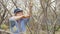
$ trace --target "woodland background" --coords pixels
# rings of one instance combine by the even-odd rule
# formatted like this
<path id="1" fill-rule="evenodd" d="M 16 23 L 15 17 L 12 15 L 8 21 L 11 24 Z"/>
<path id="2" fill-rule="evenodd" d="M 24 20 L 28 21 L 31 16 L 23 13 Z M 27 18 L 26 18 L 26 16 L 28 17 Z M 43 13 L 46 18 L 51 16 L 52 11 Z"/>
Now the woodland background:
<path id="1" fill-rule="evenodd" d="M 25 14 L 29 14 L 27 13 L 30 12 L 32 16 L 31 17 L 29 23 L 27 23 L 27 34 L 60 34 L 60 0 L 0 0 L 0 34 L 10 34 L 12 32 L 9 31 L 9 27 L 10 23 L 9 22 L 9 18 L 15 14 L 13 12 L 15 8 L 22 8 L 23 9 Z"/>

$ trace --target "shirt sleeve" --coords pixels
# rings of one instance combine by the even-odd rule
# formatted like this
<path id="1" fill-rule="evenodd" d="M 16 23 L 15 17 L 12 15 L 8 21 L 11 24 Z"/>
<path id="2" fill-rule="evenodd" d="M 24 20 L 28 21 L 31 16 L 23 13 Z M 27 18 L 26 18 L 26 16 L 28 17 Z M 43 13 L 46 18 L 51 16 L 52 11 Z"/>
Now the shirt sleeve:
<path id="1" fill-rule="evenodd" d="M 10 31 L 13 32 L 19 32 L 18 29 L 18 25 L 16 21 L 12 16 L 10 19 L 9 17 L 10 27 Z M 15 28 L 15 30 L 13 29 Z M 15 26 L 16 26 L 17 27 L 15 27 Z"/>
<path id="2" fill-rule="evenodd" d="M 10 26 L 13 27 L 14 27 L 16 21 L 12 16 L 10 19 L 9 17 Z"/>
<path id="3" fill-rule="evenodd" d="M 26 18 L 24 19 L 26 24 L 29 22 L 29 18 Z"/>

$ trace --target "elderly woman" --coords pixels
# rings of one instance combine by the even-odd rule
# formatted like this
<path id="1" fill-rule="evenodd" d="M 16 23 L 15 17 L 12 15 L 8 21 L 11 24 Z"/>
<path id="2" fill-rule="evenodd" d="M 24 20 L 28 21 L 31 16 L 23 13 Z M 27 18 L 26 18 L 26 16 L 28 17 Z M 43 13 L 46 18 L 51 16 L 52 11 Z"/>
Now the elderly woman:
<path id="1" fill-rule="evenodd" d="M 18 8 L 17 7 L 14 11 L 15 16 L 11 16 L 13 17 L 9 18 L 10 24 L 10 29 L 13 34 L 26 34 L 26 25 L 29 20 L 30 16 L 30 14 L 26 15 L 23 14 L 23 10 L 22 10 Z"/>

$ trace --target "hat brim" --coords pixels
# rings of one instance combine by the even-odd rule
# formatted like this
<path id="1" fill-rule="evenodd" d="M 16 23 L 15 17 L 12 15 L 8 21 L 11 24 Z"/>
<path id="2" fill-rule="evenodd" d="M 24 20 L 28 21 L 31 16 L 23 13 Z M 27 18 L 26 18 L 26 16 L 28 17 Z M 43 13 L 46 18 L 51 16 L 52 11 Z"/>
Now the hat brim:
<path id="1" fill-rule="evenodd" d="M 23 10 L 19 10 L 14 13 L 23 12 Z"/>

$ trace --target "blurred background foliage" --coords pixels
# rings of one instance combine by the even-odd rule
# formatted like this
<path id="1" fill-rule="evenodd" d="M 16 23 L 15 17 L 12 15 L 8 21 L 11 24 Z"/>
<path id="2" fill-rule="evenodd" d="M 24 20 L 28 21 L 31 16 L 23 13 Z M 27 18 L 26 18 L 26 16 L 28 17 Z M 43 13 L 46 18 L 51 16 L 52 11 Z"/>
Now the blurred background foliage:
<path id="1" fill-rule="evenodd" d="M 60 9 L 60 0 L 0 0 L 0 29 L 2 30 L 9 31 L 9 25 L 10 27 L 9 18 L 12 16 L 14 16 L 14 13 L 13 12 L 15 8 L 22 8 L 24 10 L 24 14 L 27 15 L 28 13 L 29 11 L 31 15 L 32 15 L 30 19 L 29 24 L 28 22 L 26 28 L 27 26 L 27 34 L 60 34 L 59 31 L 60 33 L 60 11 L 59 13 Z M 1 31 L 0 30 L 0 34 L 7 34 L 7 32 L 4 32 L 4 33 Z"/>

